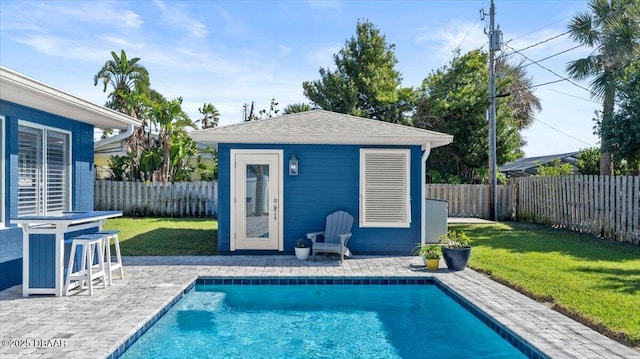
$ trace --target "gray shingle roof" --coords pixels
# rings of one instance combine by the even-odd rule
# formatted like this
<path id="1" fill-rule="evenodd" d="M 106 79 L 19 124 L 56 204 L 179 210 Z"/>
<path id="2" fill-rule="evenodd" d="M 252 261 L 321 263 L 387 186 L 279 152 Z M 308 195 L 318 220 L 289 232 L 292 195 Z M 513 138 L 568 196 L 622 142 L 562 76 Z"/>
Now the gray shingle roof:
<path id="1" fill-rule="evenodd" d="M 215 146 L 220 143 L 259 143 L 282 144 L 353 144 L 376 145 L 428 145 L 433 148 L 449 144 L 454 140 L 452 135 L 396 124 L 322 110 L 311 110 L 277 117 L 191 132 L 191 137 L 197 142 Z"/>
<path id="2" fill-rule="evenodd" d="M 521 159 L 505 164 L 498 169 L 509 177 L 517 177 L 533 175 L 537 174 L 539 165 L 546 165 L 557 159 L 562 163 L 571 163 L 574 167 L 574 172 L 577 172 L 577 154 L 580 152 L 571 152 L 567 153 L 532 157 L 530 157 Z"/>

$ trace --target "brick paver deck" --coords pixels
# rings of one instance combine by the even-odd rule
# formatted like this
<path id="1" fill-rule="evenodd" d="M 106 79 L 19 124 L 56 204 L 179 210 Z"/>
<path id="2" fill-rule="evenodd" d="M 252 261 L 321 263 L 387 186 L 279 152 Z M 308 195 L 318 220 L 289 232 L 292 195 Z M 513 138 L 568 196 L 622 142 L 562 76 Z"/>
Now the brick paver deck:
<path id="1" fill-rule="evenodd" d="M 108 356 L 185 289 L 199 276 L 236 277 L 249 276 L 330 276 L 341 277 L 364 276 L 423 276 L 433 276 L 549 356 L 555 358 L 640 358 L 640 352 L 622 345 L 524 296 L 469 269 L 459 272 L 448 272 L 445 268 L 431 274 L 420 267 L 421 260 L 416 257 L 359 257 L 347 260 L 341 266 L 335 259 L 323 257 L 317 261 L 298 261 L 291 255 L 265 256 L 158 257 L 124 257 L 126 280 L 115 279 L 112 287 L 95 289 L 92 297 L 77 291 L 67 297 L 33 296 L 26 298 L 21 297 L 21 285 L 0 292 L 0 355 L 3 359 L 20 358 L 103 358 Z M 65 347 L 33 348 L 34 344 L 47 339 L 64 339 L 65 341 L 51 341 L 47 344 L 66 343 Z M 15 339 L 24 340 L 22 349 L 8 344 Z"/>

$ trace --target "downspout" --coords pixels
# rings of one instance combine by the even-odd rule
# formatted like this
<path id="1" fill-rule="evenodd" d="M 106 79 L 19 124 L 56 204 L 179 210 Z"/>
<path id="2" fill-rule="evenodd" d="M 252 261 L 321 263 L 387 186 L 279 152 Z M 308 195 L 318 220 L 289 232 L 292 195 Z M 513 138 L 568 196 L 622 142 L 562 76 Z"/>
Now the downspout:
<path id="1" fill-rule="evenodd" d="M 429 141 L 426 144 L 422 146 L 423 154 L 422 153 L 421 172 L 421 240 L 421 244 L 426 244 L 426 212 L 425 214 L 426 208 L 426 161 L 430 153 L 431 147 Z"/>
<path id="2" fill-rule="evenodd" d="M 99 147 L 103 147 L 112 143 L 124 140 L 132 136 L 134 132 L 134 125 L 132 124 L 128 124 L 127 126 L 127 130 L 123 133 L 98 141 L 94 143 L 94 151 L 96 151 Z"/>

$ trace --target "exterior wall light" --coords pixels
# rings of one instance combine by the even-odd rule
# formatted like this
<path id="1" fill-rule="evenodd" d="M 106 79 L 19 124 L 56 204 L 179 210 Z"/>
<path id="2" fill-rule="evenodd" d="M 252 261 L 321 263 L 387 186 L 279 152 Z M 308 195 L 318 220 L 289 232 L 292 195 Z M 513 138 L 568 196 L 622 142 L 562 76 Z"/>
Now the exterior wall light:
<path id="1" fill-rule="evenodd" d="M 292 155 L 289 160 L 289 175 L 292 176 L 297 176 L 299 168 L 298 167 L 298 160 L 295 155 Z"/>

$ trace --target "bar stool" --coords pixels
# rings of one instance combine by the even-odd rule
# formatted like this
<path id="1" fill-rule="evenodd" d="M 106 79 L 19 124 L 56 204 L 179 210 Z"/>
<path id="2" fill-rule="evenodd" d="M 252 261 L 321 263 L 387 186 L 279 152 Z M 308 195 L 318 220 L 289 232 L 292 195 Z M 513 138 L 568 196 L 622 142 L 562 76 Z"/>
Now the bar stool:
<path id="1" fill-rule="evenodd" d="M 105 260 L 106 272 L 108 277 L 109 285 L 112 285 L 112 271 L 120 268 L 120 279 L 124 279 L 124 273 L 122 263 L 118 234 L 119 234 L 119 230 L 104 230 L 94 233 L 102 236 L 103 240 L 103 254 L 106 258 Z M 111 257 L 110 242 L 113 238 L 116 254 L 116 261 L 114 262 L 111 261 Z"/>
<path id="2" fill-rule="evenodd" d="M 89 295 L 93 295 L 93 280 L 101 277 L 103 288 L 106 288 L 106 278 L 103 258 L 102 254 L 103 236 L 94 234 L 86 234 L 72 238 L 72 243 L 64 289 L 66 295 L 68 295 L 71 280 L 79 281 L 78 286 L 82 288 L 86 281 Z M 82 249 L 82 257 L 79 271 L 73 272 L 76 250 L 79 245 Z M 94 257 L 97 252 L 97 268 L 95 268 L 94 261 Z"/>

